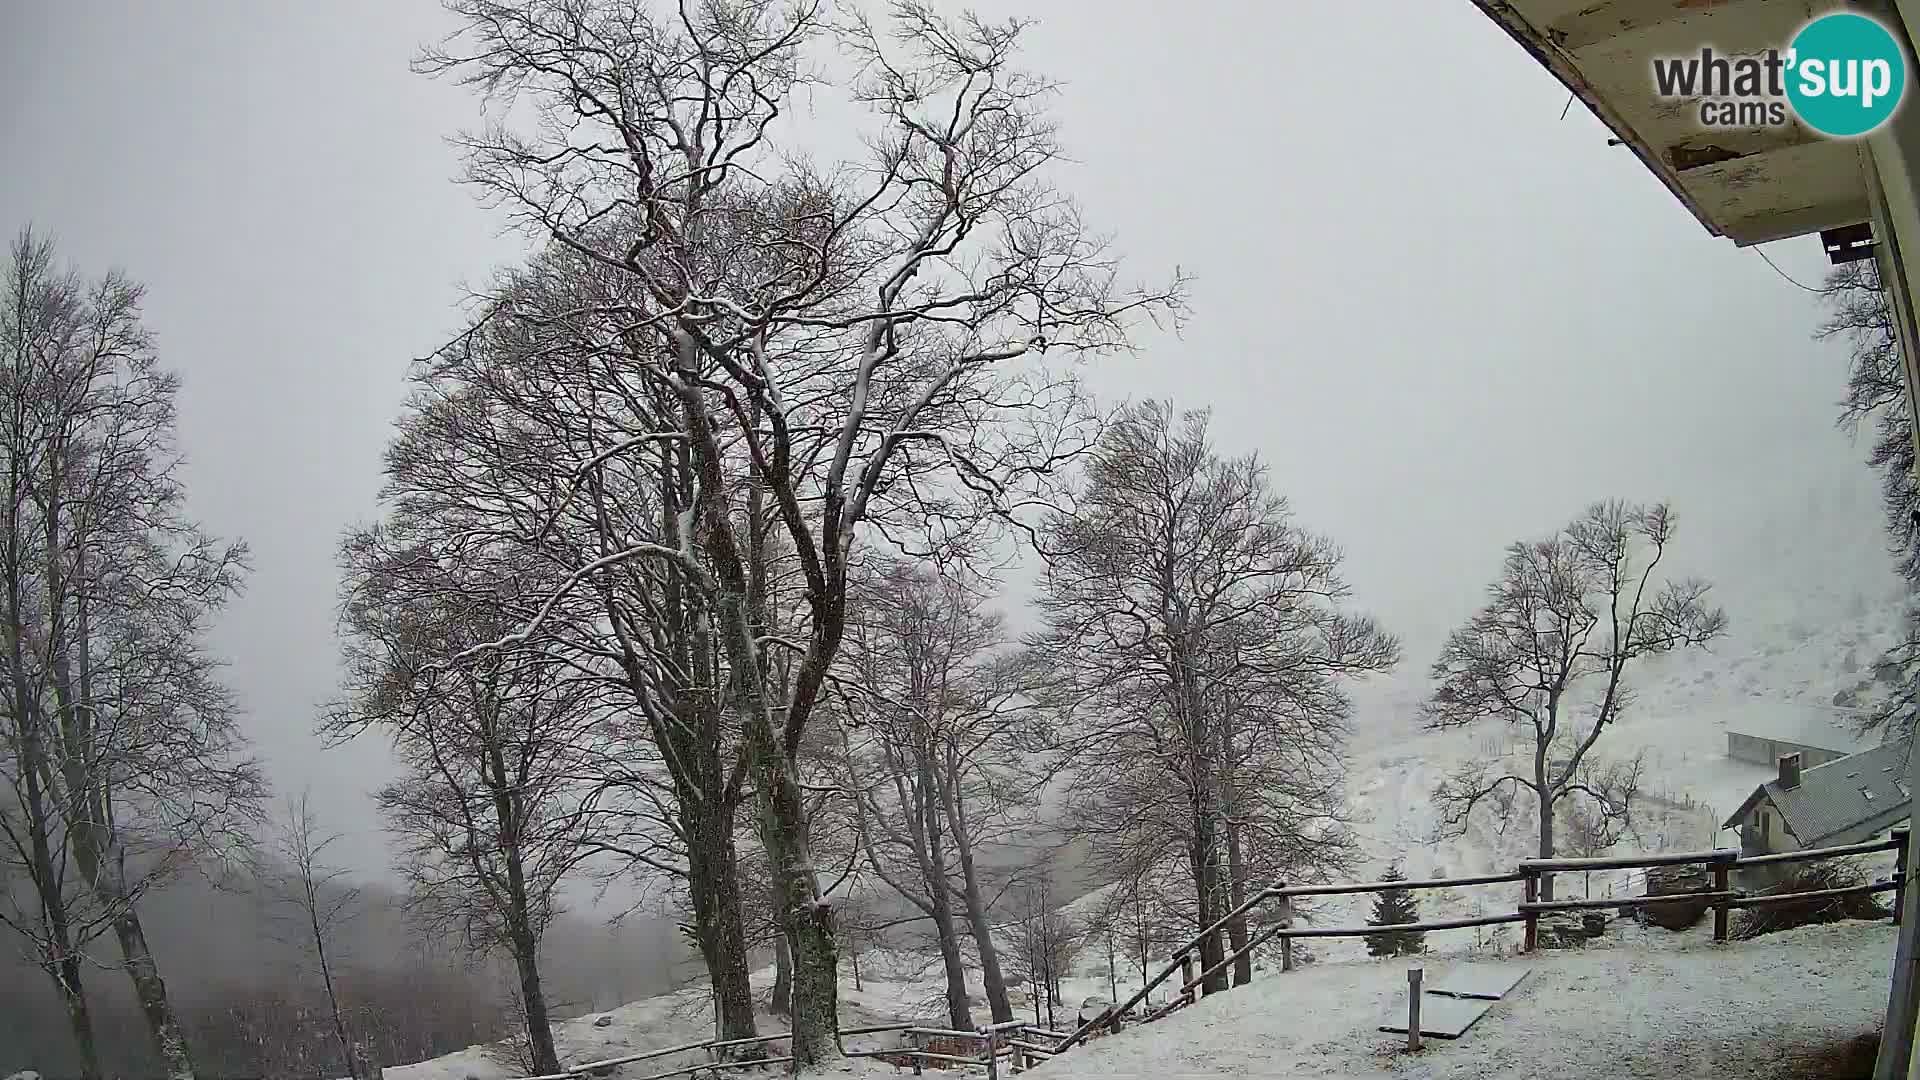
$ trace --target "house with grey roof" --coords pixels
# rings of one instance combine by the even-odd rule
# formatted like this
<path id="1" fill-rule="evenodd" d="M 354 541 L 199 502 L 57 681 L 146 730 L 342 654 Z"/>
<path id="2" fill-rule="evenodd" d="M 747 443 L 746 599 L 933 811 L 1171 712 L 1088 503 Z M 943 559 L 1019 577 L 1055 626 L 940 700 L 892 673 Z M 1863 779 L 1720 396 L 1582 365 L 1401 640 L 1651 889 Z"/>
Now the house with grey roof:
<path id="1" fill-rule="evenodd" d="M 1911 736 L 1811 767 L 1802 768 L 1800 753 L 1789 753 L 1778 758 L 1778 776 L 1758 786 L 1721 828 L 1738 829 L 1743 854 L 1754 855 L 1856 843 L 1881 835 L 1910 817 L 1912 796 L 1908 784 Z"/>

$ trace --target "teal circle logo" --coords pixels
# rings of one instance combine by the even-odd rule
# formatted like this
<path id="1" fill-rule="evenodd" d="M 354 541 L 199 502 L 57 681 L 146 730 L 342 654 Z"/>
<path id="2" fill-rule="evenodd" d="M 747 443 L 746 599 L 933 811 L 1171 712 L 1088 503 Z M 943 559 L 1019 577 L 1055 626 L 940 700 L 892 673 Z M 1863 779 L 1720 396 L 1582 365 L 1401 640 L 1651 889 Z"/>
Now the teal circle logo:
<path id="1" fill-rule="evenodd" d="M 1907 72 L 1904 52 L 1895 36 L 1876 19 L 1846 11 L 1818 17 L 1802 28 L 1791 43 L 1788 55 L 1787 98 L 1801 121 L 1816 132 L 1833 137 L 1852 137 L 1871 133 L 1891 117 L 1902 99 Z"/>

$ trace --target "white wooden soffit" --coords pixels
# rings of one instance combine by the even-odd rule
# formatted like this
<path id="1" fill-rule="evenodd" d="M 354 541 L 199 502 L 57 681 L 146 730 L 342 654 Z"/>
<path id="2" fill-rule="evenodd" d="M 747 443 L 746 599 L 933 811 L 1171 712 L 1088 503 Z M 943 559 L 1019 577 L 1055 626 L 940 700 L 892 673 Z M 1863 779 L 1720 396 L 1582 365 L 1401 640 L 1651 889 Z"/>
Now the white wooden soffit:
<path id="1" fill-rule="evenodd" d="M 1833 0 L 1473 0 L 1476 4 L 1586 104 L 1710 232 L 1745 246 L 1864 222 L 1870 213 L 1863 167 L 1864 141 L 1825 139 L 1801 127 L 1703 130 L 1693 105 L 1655 99 L 1651 62 L 1654 57 L 1696 55 L 1704 44 L 1732 55 L 1783 46 L 1814 13 L 1834 10 Z M 1882 4 L 1854 4 L 1869 13 L 1883 13 Z"/>

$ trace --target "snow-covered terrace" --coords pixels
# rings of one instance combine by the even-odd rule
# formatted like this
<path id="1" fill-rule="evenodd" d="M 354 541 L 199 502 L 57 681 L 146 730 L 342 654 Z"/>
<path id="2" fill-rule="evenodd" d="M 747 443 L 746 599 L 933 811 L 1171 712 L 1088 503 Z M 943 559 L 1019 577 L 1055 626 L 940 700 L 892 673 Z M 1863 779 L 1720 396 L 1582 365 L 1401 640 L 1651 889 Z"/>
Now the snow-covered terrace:
<path id="1" fill-rule="evenodd" d="M 1205 1000 L 1160 1022 L 1089 1042 L 1032 1073 L 1050 1080 L 1119 1080 L 1123 1078 L 1227 1077 L 1296 1080 L 1319 1078 L 1455 1080 L 1556 1078 L 1774 1080 L 1797 1054 L 1820 1052 L 1876 1028 L 1884 1012 L 1895 930 L 1883 922 L 1854 922 L 1803 928 L 1744 942 L 1714 943 L 1707 927 L 1679 935 L 1618 922 L 1605 938 L 1580 950 L 1541 953 L 1514 961 L 1533 965 L 1533 972 L 1458 1041 L 1428 1040 L 1418 1055 L 1406 1052 L 1405 1037 L 1377 1030 L 1390 1013 L 1404 1015 L 1408 967 L 1423 966 L 1430 978 L 1464 957 L 1316 965 Z"/>

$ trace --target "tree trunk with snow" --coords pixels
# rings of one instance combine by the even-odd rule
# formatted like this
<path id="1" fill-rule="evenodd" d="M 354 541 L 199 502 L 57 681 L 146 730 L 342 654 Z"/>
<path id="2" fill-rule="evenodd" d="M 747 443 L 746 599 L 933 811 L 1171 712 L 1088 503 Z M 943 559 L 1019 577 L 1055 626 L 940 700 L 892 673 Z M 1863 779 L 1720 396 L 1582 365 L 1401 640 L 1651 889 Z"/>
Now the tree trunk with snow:
<path id="1" fill-rule="evenodd" d="M 972 1030 L 974 1026 L 967 993 L 965 964 L 962 959 L 952 900 L 952 887 L 947 875 L 946 856 L 942 825 L 944 814 L 935 789 L 933 770 L 923 754 L 918 772 L 919 804 L 915 809 L 922 823 L 926 848 L 922 869 L 945 975 L 945 995 L 951 1024 L 955 1030 Z"/>
<path id="2" fill-rule="evenodd" d="M 1014 1018 L 992 925 L 989 918 L 981 881 L 974 855 L 974 847 L 964 807 L 950 784 L 941 784 L 941 793 L 951 829 L 962 874 L 962 894 L 967 920 L 981 965 L 983 985 L 994 1023 L 1000 1023 Z"/>
<path id="3" fill-rule="evenodd" d="M 185 1035 L 171 1006 L 165 985 L 147 943 L 143 928 L 134 907 L 121 896 L 121 915 L 114 919 L 114 929 L 124 957 L 124 964 L 154 1042 L 156 1051 L 165 1067 L 168 1080 L 192 1080 L 195 1074 L 192 1058 Z"/>
<path id="4" fill-rule="evenodd" d="M 533 1066 L 543 1076 L 560 1072 L 538 960 L 539 936 L 533 924 L 532 904 L 527 884 L 523 839 L 524 803 L 516 777 L 509 774 L 505 760 L 502 733 L 494 729 L 487 740 L 487 759 L 492 770 L 493 809 L 501 842 L 500 855 L 505 869 L 506 901 L 503 915 L 509 945 L 516 967 Z"/>
<path id="5" fill-rule="evenodd" d="M 688 798 L 681 803 L 686 809 L 691 838 L 687 852 L 689 893 L 695 916 L 695 934 L 714 999 L 716 1039 L 726 1041 L 753 1038 L 757 1033 L 748 963 L 734 832 L 734 813 L 729 802 Z"/>

